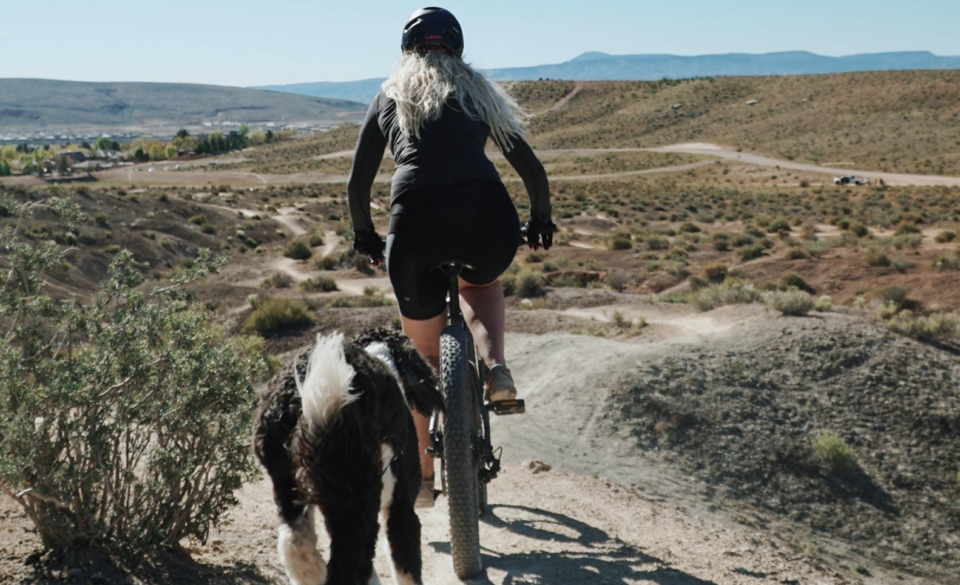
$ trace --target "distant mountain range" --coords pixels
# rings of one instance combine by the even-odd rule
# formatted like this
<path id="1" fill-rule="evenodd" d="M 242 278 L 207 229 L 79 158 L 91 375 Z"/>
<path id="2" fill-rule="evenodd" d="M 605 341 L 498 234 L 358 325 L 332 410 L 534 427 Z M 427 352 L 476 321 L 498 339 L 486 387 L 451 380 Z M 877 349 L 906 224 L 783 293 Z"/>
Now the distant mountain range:
<path id="1" fill-rule="evenodd" d="M 39 130 L 78 130 L 143 129 L 172 128 L 175 134 L 177 127 L 212 125 L 222 122 L 291 124 L 302 123 L 326 124 L 361 118 L 366 108 L 363 104 L 333 98 L 305 96 L 243 88 L 190 84 L 156 83 L 96 83 L 31 79 L 0 79 L 0 134 L 12 132 L 35 132 Z"/>
<path id="2" fill-rule="evenodd" d="M 651 80 L 722 76 L 800 75 L 863 71 L 925 69 L 960 69 L 960 57 L 938 56 L 926 51 L 877 53 L 835 57 L 823 56 L 803 51 L 748 54 L 737 53 L 695 56 L 661 55 L 611 55 L 599 52 L 587 52 L 565 63 L 527 67 L 492 69 L 485 71 L 494 79 L 509 80 L 565 79 L 570 80 Z M 257 87 L 262 89 L 320 97 L 334 98 L 369 103 L 376 94 L 383 79 L 366 79 L 352 82 L 322 82 Z"/>

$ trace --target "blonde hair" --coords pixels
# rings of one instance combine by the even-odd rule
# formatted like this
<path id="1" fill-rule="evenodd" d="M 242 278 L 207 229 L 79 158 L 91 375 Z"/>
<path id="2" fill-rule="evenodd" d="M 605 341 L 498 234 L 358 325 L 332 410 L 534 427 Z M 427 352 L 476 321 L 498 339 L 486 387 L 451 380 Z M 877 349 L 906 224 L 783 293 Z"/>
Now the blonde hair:
<path id="1" fill-rule="evenodd" d="M 523 109 L 502 86 L 489 80 L 455 55 L 436 51 L 429 51 L 422 55 L 415 52 L 404 53 L 400 66 L 382 85 L 383 93 L 396 103 L 397 118 L 401 132 L 406 136 L 420 137 L 420 130 L 424 124 L 438 119 L 447 100 L 452 98 L 468 118 L 488 124 L 493 139 L 502 151 L 507 152 L 512 149 L 511 135 L 521 136 L 523 132 L 523 120 L 527 116 Z"/>

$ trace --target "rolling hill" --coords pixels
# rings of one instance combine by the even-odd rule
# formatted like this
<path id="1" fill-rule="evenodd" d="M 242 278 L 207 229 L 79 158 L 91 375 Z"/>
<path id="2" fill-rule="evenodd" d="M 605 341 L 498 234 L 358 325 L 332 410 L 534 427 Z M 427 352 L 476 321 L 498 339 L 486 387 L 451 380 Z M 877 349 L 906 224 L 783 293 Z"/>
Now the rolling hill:
<path id="1" fill-rule="evenodd" d="M 366 106 L 348 101 L 242 88 L 191 84 L 149 83 L 95 83 L 32 79 L 0 79 L 0 131 L 69 129 L 73 130 L 157 127 L 176 127 L 226 121 L 253 123 L 275 122 L 280 123 L 311 122 L 318 123 L 360 119 Z"/>
<path id="2" fill-rule="evenodd" d="M 836 57 L 824 56 L 804 51 L 793 51 L 761 54 L 746 54 L 738 53 L 692 56 L 657 54 L 631 55 L 611 55 L 600 52 L 587 52 L 567 62 L 526 67 L 488 69 L 484 72 L 495 79 L 507 81 L 550 79 L 590 81 L 679 79 L 718 76 L 747 76 L 802 75 L 866 71 L 960 69 L 960 57 L 938 56 L 926 51 L 878 53 Z M 383 79 L 366 79 L 347 82 L 322 82 L 267 86 L 257 88 L 321 97 L 328 97 L 369 103 L 376 94 Z"/>

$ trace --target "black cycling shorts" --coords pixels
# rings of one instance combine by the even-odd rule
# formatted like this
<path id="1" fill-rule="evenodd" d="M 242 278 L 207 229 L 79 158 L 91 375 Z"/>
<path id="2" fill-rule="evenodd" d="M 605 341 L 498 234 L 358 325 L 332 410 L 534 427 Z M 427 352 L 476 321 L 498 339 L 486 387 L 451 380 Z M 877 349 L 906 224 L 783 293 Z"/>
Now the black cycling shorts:
<path id="1" fill-rule="evenodd" d="M 436 262 L 454 257 L 466 258 L 473 268 L 464 270 L 460 276 L 470 284 L 482 285 L 492 283 L 509 267 L 515 256 L 520 240 L 520 230 L 518 214 L 503 184 L 498 181 L 477 180 L 431 184 L 403 194 L 393 203 L 386 246 L 387 270 L 403 316 L 414 320 L 427 320 L 445 312 L 449 281 L 441 272 L 427 269 Z"/>

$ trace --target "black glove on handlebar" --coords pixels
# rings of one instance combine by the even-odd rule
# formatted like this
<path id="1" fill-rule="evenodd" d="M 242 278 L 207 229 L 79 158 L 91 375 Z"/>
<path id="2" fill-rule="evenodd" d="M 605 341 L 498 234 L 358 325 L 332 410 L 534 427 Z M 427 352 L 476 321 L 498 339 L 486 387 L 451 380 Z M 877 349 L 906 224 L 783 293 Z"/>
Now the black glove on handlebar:
<path id="1" fill-rule="evenodd" d="M 557 225 L 553 222 L 548 215 L 537 215 L 530 218 L 521 229 L 521 233 L 531 248 L 536 249 L 542 246 L 546 251 L 553 245 L 553 233 L 558 230 Z"/>
<path id="2" fill-rule="evenodd" d="M 368 230 L 354 233 L 353 251 L 370 256 L 372 262 L 376 264 L 384 260 L 383 254 L 385 246 L 384 242 L 380 235 L 372 227 Z"/>

